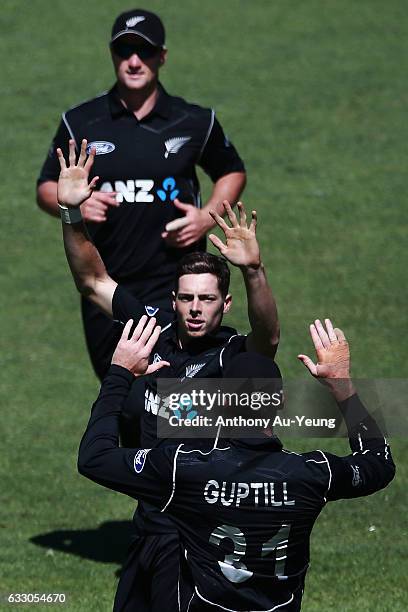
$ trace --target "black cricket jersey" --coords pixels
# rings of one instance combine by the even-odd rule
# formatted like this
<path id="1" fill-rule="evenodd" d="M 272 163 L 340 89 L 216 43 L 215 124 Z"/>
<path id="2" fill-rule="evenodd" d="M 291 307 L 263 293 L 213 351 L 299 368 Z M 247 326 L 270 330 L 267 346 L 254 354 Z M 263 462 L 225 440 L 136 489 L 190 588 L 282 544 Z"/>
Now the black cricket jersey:
<path id="1" fill-rule="evenodd" d="M 91 176 L 100 175 L 97 187 L 100 191 L 116 191 L 119 208 L 108 207 L 107 221 L 99 224 L 88 223 L 88 229 L 109 273 L 115 280 L 125 282 L 129 286 L 140 278 L 144 285 L 135 291 L 138 296 L 150 284 L 152 293 L 163 299 L 173 287 L 176 263 L 186 252 L 205 249 L 205 239 L 185 249 L 168 248 L 161 236 L 166 224 L 184 214 L 173 205 L 174 198 L 201 208 L 200 189 L 195 168 L 199 164 L 214 182 L 226 174 L 244 171 L 244 166 L 235 148 L 225 135 L 213 111 L 187 102 L 182 98 L 171 96 L 159 84 L 159 97 L 154 109 L 140 121 L 121 104 L 115 85 L 110 91 L 77 106 L 64 113 L 37 182 L 57 181 L 60 170 L 56 150 L 59 146 L 67 157 L 69 138 L 74 138 L 78 150 L 83 137 L 88 140 L 88 147 L 96 147 L 96 156 Z"/>
<path id="2" fill-rule="evenodd" d="M 356 395 L 338 405 L 348 427 L 351 454 L 341 457 L 320 450 L 299 454 L 286 450 L 276 437 L 257 439 L 220 441 L 217 447 L 204 452 L 200 447 L 181 444 L 177 448 L 129 449 L 118 447 L 118 420 L 132 382 L 133 374 L 118 366 L 112 366 L 102 386 L 79 450 L 78 468 L 83 475 L 109 488 L 152 503 L 170 516 L 177 527 L 184 552 L 179 581 L 179 590 L 184 594 L 188 591 L 189 611 L 206 609 L 240 611 L 300 610 L 304 581 L 309 561 L 309 541 L 314 522 L 327 502 L 342 498 L 352 498 L 371 494 L 386 486 L 393 478 L 395 470 L 389 446 L 377 425 Z"/>
<path id="3" fill-rule="evenodd" d="M 182 350 L 178 343 L 174 314 L 160 308 L 145 305 L 125 288 L 118 285 L 113 296 L 112 309 L 114 319 L 124 324 L 130 319 L 137 322 L 144 313 L 154 317 L 162 327 L 162 331 L 153 351 L 151 361 L 166 360 L 171 365 L 151 375 L 134 380 L 124 406 L 124 411 L 133 415 L 140 415 L 140 445 L 149 448 L 168 445 L 173 447 L 178 444 L 176 439 L 165 440 L 158 437 L 158 419 L 169 419 L 170 409 L 161 403 L 157 390 L 157 380 L 163 377 L 176 379 L 189 376 L 221 378 L 224 367 L 235 354 L 245 350 L 246 336 L 237 334 L 236 330 L 229 327 L 221 327 L 216 333 L 192 343 L 186 350 Z M 161 514 L 156 507 L 144 500 L 140 499 L 133 518 L 133 526 L 136 534 L 142 536 L 177 533 L 177 527 L 168 515 Z M 212 445 L 210 440 L 204 440 L 200 446 L 205 449 Z"/>
<path id="4" fill-rule="evenodd" d="M 143 384 L 144 400 L 144 408 L 141 419 L 141 445 L 148 447 L 157 446 L 157 418 L 169 419 L 170 410 L 161 404 L 157 392 L 157 379 L 162 377 L 180 379 L 187 377 L 210 378 L 221 378 L 224 369 L 235 355 L 246 350 L 246 336 L 237 333 L 235 329 L 223 325 L 214 333 L 193 341 L 184 349 L 180 348 L 177 336 L 177 324 L 173 315 L 160 309 L 149 306 L 145 306 L 126 289 L 118 285 L 115 291 L 112 303 L 113 317 L 124 324 L 131 318 L 137 322 L 143 314 L 155 316 L 162 329 L 160 336 L 155 346 L 151 361 L 167 360 L 171 367 L 166 367 L 151 375 L 135 381 L 127 402 L 141 403 L 141 388 Z"/>

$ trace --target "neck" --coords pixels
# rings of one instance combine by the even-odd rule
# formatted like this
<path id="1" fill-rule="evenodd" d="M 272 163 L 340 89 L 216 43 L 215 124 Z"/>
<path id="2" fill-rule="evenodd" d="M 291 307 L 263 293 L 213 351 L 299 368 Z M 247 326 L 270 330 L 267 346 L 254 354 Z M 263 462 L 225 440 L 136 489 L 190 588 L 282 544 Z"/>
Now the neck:
<path id="1" fill-rule="evenodd" d="M 142 91 L 131 91 L 124 87 L 121 83 L 117 83 L 118 93 L 121 101 L 127 109 L 135 115 L 139 120 L 148 115 L 154 107 L 157 101 L 159 95 L 158 82 L 156 81 Z"/>
<path id="2" fill-rule="evenodd" d="M 181 334 L 179 329 L 177 333 L 179 347 L 183 350 L 184 349 L 191 343 L 192 339 L 186 334 Z"/>
<path id="3" fill-rule="evenodd" d="M 187 334 L 182 334 L 178 333 L 178 341 L 179 347 L 183 350 L 187 349 L 192 346 L 199 349 L 202 344 L 208 341 L 207 335 L 198 337 L 192 337 Z"/>

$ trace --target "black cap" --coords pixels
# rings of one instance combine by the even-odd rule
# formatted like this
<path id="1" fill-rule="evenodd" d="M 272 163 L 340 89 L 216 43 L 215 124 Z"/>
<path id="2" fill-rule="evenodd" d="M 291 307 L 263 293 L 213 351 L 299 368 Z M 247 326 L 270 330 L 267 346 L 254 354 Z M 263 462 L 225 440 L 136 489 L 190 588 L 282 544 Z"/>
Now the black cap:
<path id="1" fill-rule="evenodd" d="M 134 34 L 141 37 L 151 44 L 157 47 L 165 48 L 165 30 L 161 20 L 155 13 L 141 9 L 133 9 L 120 14 L 116 19 L 112 28 L 111 39 L 111 43 L 120 37 L 126 34 Z"/>

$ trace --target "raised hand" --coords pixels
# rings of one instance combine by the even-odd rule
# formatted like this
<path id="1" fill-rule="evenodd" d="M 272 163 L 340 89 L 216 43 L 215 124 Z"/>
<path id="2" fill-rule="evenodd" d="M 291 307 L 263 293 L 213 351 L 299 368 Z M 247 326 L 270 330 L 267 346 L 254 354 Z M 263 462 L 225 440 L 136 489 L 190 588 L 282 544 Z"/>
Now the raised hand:
<path id="1" fill-rule="evenodd" d="M 224 244 L 221 239 L 213 234 L 209 234 L 209 239 L 225 258 L 232 264 L 239 267 L 246 267 L 257 268 L 261 265 L 259 247 L 256 235 L 256 231 L 257 215 L 255 210 L 252 211 L 252 218 L 249 227 L 247 224 L 247 219 L 245 209 L 242 203 L 238 201 L 239 221 L 228 201 L 224 201 L 223 205 L 229 220 L 232 223 L 230 228 L 222 217 L 213 210 L 209 213 L 216 223 L 224 232 L 226 243 Z"/>
<path id="2" fill-rule="evenodd" d="M 302 354 L 298 355 L 298 359 L 304 364 L 312 375 L 320 380 L 327 383 L 332 379 L 339 379 L 348 380 L 350 377 L 350 355 L 349 346 L 344 334 L 339 328 L 334 328 L 330 319 L 325 319 L 326 330 L 318 318 L 314 323 L 310 325 L 310 333 L 316 351 L 317 363 L 314 363 L 310 357 Z"/>
<path id="3" fill-rule="evenodd" d="M 59 160 L 61 169 L 57 187 L 57 195 L 58 201 L 62 206 L 75 207 L 79 206 L 92 195 L 99 177 L 96 175 L 88 185 L 89 175 L 90 171 L 93 165 L 96 152 L 93 147 L 88 157 L 86 152 L 87 144 L 87 140 L 82 140 L 80 154 L 76 164 L 75 144 L 74 140 L 69 140 L 69 166 L 67 167 L 65 159 L 60 148 L 56 149 Z"/>
<path id="4" fill-rule="evenodd" d="M 166 366 L 170 366 L 169 362 L 163 360 L 149 365 L 149 358 L 154 346 L 157 341 L 161 331 L 160 326 L 156 326 L 156 318 L 150 318 L 146 325 L 148 317 L 144 314 L 141 318 L 132 335 L 130 333 L 133 323 L 132 319 L 127 322 L 112 358 L 112 364 L 118 365 L 127 369 L 137 377 L 150 374 Z"/>

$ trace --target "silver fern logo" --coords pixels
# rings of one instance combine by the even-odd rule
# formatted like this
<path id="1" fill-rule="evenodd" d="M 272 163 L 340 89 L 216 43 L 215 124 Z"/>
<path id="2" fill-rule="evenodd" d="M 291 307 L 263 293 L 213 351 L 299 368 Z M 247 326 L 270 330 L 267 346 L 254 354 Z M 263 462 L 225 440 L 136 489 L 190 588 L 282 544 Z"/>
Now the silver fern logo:
<path id="1" fill-rule="evenodd" d="M 359 470 L 359 466 L 357 465 L 351 465 L 351 467 L 353 471 L 352 486 L 355 487 L 359 486 L 360 485 L 362 481 Z"/>
<path id="2" fill-rule="evenodd" d="M 200 363 L 202 364 L 193 364 L 189 366 L 186 367 L 186 377 L 194 377 L 205 365 L 205 363 Z"/>
<path id="3" fill-rule="evenodd" d="M 165 146 L 166 150 L 164 156 L 167 160 L 169 154 L 176 154 L 182 147 L 186 143 L 191 140 L 191 137 L 175 137 L 165 141 Z"/>
<path id="4" fill-rule="evenodd" d="M 126 26 L 129 28 L 136 26 L 139 23 L 145 20 L 146 18 L 143 16 L 136 16 L 129 18 L 126 22 Z"/>

